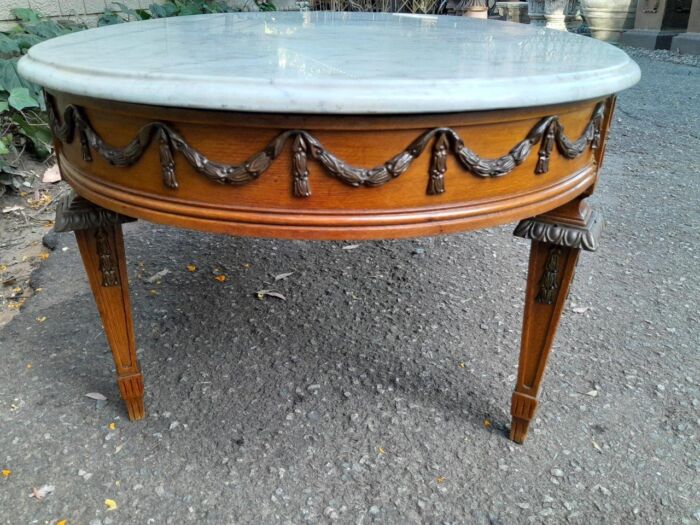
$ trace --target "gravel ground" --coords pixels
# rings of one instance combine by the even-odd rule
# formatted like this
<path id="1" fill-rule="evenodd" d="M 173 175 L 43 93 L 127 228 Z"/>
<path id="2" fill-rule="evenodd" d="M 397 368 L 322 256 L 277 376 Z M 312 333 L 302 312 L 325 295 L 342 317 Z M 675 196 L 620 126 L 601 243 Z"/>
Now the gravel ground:
<path id="1" fill-rule="evenodd" d="M 539 415 L 525 447 L 506 440 L 509 403 L 515 379 L 528 244 L 511 236 L 512 226 L 440 238 L 364 243 L 348 251 L 343 243 L 289 242 L 220 237 L 137 223 L 126 228 L 136 330 L 146 382 L 147 419 L 129 424 L 118 396 L 109 353 L 72 237 L 60 235 L 58 249 L 32 274 L 32 287 L 42 289 L 0 333 L 0 469 L 12 471 L 0 477 L 0 523 L 66 523 L 70 524 L 255 523 L 696 523 L 700 522 L 699 469 L 698 245 L 700 70 L 692 64 L 677 64 L 669 53 L 633 52 L 644 72 L 643 82 L 620 97 L 602 182 L 593 201 L 607 216 L 607 228 L 598 254 L 583 254 L 544 386 Z M 274 285 L 288 300 L 258 299 L 253 293 L 284 271 L 295 273 Z M 42 502 L 28 495 L 46 483 L 55 489 Z M 145 279 L 165 269 L 170 272 L 153 284 Z M 107 402 L 86 398 L 88 391 L 105 394 Z M 222 283 L 212 278 L 216 270 L 230 277 Z M 108 511 L 104 500 L 113 500 L 118 508 Z"/>

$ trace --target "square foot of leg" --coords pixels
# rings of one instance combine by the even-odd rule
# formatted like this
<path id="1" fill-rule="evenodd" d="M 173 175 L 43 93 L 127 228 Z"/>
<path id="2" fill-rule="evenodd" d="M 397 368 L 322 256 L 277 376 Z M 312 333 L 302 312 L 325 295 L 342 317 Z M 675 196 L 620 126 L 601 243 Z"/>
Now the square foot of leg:
<path id="1" fill-rule="evenodd" d="M 518 418 L 512 418 L 510 434 L 510 439 L 515 442 L 519 444 L 523 444 L 527 437 L 530 421 Z"/>
<path id="2" fill-rule="evenodd" d="M 129 420 L 134 421 L 143 419 L 145 416 L 145 412 L 143 396 L 139 398 L 135 398 L 124 400 L 125 405 L 127 409 Z"/>

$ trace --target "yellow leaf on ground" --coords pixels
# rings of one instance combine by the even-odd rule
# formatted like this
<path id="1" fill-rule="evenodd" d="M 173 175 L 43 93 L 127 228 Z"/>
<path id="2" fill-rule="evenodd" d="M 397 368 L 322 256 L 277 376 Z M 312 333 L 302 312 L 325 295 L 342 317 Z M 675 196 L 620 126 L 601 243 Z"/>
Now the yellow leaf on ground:
<path id="1" fill-rule="evenodd" d="M 247 269 L 251 267 L 253 265 L 250 263 L 243 263 L 242 266 Z"/>
<path id="2" fill-rule="evenodd" d="M 186 267 L 188 271 L 193 273 L 194 272 L 198 269 L 197 268 L 194 264 L 188 264 Z"/>
<path id="3" fill-rule="evenodd" d="M 49 253 L 47 252 L 41 252 L 38 257 L 42 260 L 47 260 L 49 257 Z"/>
<path id="4" fill-rule="evenodd" d="M 227 279 L 226 275 L 222 274 L 215 276 L 215 279 L 220 282 L 225 282 Z"/>
<path id="5" fill-rule="evenodd" d="M 55 524 L 58 525 L 67 525 L 67 520 L 64 519 L 59 521 Z"/>
<path id="6" fill-rule="evenodd" d="M 441 484 L 445 482 L 446 481 L 446 477 L 442 476 L 438 476 L 436 479 L 436 482 L 439 484 Z"/>
<path id="7" fill-rule="evenodd" d="M 47 318 L 46 316 L 40 316 L 35 319 L 40 323 L 46 322 Z"/>
<path id="8" fill-rule="evenodd" d="M 116 430 L 116 423 L 112 422 L 108 425 L 109 430 Z"/>
<path id="9" fill-rule="evenodd" d="M 104 502 L 107 507 L 107 511 L 108 509 L 109 511 L 117 509 L 117 502 L 111 499 L 105 499 Z"/>
<path id="10" fill-rule="evenodd" d="M 31 208 L 37 209 L 47 205 L 52 202 L 52 198 L 49 194 L 45 193 L 41 193 L 37 198 L 28 198 L 27 202 Z"/>
<path id="11" fill-rule="evenodd" d="M 1 472 L 3 477 L 6 478 L 7 478 L 11 475 L 12 471 L 9 469 L 3 469 Z"/>
<path id="12" fill-rule="evenodd" d="M 27 369 L 31 369 L 33 365 L 31 364 L 33 363 L 28 363 L 26 366 Z"/>
<path id="13" fill-rule="evenodd" d="M 7 266 L 3 264 L 0 264 L 0 273 L 3 273 L 7 271 Z"/>
<path id="14" fill-rule="evenodd" d="M 378 451 L 380 454 L 384 454 L 385 452 L 384 448 L 379 446 Z"/>
<path id="15" fill-rule="evenodd" d="M 460 362 L 459 365 L 460 368 L 465 368 L 465 364 L 464 362 Z"/>
<path id="16" fill-rule="evenodd" d="M 483 424 L 485 428 L 491 428 L 492 424 L 492 422 L 488 419 L 484 419 Z"/>

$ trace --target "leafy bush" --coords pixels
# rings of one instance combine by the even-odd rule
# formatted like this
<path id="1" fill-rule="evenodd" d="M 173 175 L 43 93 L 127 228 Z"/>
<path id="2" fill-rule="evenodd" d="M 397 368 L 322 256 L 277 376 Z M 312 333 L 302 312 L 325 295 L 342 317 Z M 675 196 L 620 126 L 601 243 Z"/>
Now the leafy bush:
<path id="1" fill-rule="evenodd" d="M 35 12 L 29 9 L 12 9 L 13 15 L 19 19 L 18 24 L 9 31 L 0 33 L 0 195 L 5 193 L 7 186 L 16 190 L 31 185 L 17 166 L 24 152 L 28 152 L 40 160 L 46 159 L 51 153 L 51 136 L 46 120 L 44 100 L 41 88 L 22 79 L 17 73 L 17 61 L 32 45 L 47 39 L 83 29 L 84 26 L 70 22 L 43 19 Z"/>
<path id="2" fill-rule="evenodd" d="M 9 188 L 16 190 L 30 186 L 26 173 L 19 169 L 20 160 L 26 152 L 39 160 L 45 160 L 52 152 L 51 140 L 42 88 L 24 80 L 17 73 L 17 61 L 31 46 L 48 39 L 85 29 L 84 24 L 67 21 L 60 21 L 44 18 L 31 9 L 19 8 L 11 11 L 18 20 L 17 25 L 8 31 L 0 32 L 0 197 Z M 99 17 L 98 25 L 107 25 L 129 21 L 197 14 L 237 11 L 222 0 L 172 0 L 161 4 L 151 4 L 148 9 L 131 9 L 121 3 L 116 2 Z M 267 2 L 257 4 L 260 10 L 274 10 L 274 5 Z"/>
<path id="3" fill-rule="evenodd" d="M 230 6 L 223 0 L 172 0 L 162 3 L 151 3 L 147 9 L 132 9 L 120 2 L 113 2 L 111 8 L 105 11 L 98 21 L 98 25 L 110 25 L 127 21 L 141 20 L 201 14 L 233 12 L 240 11 L 239 8 Z M 250 0 L 251 4 L 255 5 L 261 10 L 266 11 L 275 10 L 274 5 L 270 2 L 255 0 Z"/>

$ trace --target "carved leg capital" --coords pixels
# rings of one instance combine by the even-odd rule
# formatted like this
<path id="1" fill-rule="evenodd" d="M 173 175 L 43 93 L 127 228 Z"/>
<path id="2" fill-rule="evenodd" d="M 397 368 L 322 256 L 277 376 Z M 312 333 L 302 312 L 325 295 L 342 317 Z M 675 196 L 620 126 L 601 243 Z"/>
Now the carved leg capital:
<path id="1" fill-rule="evenodd" d="M 513 234 L 517 236 L 532 240 L 569 248 L 580 249 L 588 251 L 596 251 L 603 226 L 603 218 L 601 213 L 591 209 L 584 200 L 576 200 L 562 207 L 540 216 L 523 220 L 517 226 Z"/>
<path id="2" fill-rule="evenodd" d="M 98 229 L 123 223 L 136 221 L 136 219 L 99 207 L 71 190 L 68 194 L 64 196 L 58 204 L 56 210 L 56 215 L 54 231 L 59 232 L 77 231 L 91 229 Z"/>

